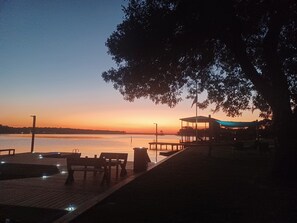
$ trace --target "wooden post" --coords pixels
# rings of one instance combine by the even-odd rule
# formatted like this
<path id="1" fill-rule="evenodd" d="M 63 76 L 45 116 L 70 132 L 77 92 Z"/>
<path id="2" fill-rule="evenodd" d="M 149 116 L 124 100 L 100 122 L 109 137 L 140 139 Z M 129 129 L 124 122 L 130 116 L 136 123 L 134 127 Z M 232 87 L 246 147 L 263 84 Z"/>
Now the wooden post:
<path id="1" fill-rule="evenodd" d="M 156 123 L 154 123 L 156 127 L 156 164 L 157 162 L 157 152 L 158 154 L 157 150 L 158 138 L 158 124 Z"/>
<path id="2" fill-rule="evenodd" d="M 32 133 L 31 148 L 31 153 L 35 152 L 34 151 L 34 147 L 35 133 L 36 118 L 36 116 L 34 115 L 30 116 L 33 117 L 33 125 L 31 133 Z"/>
<path id="3" fill-rule="evenodd" d="M 212 153 L 212 146 L 213 134 L 214 136 L 213 132 L 214 130 L 213 121 L 211 119 L 211 117 L 209 114 L 209 147 L 208 156 L 211 157 Z"/>

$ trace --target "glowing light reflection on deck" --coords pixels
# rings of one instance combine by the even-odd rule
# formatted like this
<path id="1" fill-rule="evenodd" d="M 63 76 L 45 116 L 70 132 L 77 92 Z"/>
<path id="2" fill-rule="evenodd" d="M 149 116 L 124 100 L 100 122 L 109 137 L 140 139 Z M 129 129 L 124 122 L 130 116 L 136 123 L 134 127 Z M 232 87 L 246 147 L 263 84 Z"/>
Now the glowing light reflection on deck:
<path id="1" fill-rule="evenodd" d="M 69 206 L 65 208 L 65 210 L 70 212 L 76 210 L 76 206 L 72 204 L 69 205 Z"/>

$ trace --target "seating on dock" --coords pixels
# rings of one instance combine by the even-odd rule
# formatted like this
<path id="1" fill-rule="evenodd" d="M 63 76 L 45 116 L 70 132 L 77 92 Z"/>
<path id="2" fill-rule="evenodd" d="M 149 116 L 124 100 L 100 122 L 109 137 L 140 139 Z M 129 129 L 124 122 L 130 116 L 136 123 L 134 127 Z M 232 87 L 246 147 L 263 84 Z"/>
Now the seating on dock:
<path id="1" fill-rule="evenodd" d="M 98 171 L 104 173 L 101 184 L 105 183 L 109 184 L 111 179 L 111 167 L 116 166 L 116 178 L 118 178 L 119 172 L 119 167 L 121 168 L 120 175 L 122 177 L 127 175 L 126 167 L 128 155 L 127 153 L 111 153 L 103 152 L 98 159 L 95 155 L 95 158 L 81 158 L 73 156 L 67 157 L 67 164 L 68 176 L 66 180 L 65 184 L 71 184 L 74 180 L 74 171 L 80 171 L 84 172 L 84 179 L 85 181 L 87 172 L 93 172 L 95 177 Z"/>
<path id="2" fill-rule="evenodd" d="M 109 170 L 109 174 L 111 174 L 111 167 L 114 166 L 116 167 L 116 178 L 118 178 L 119 168 L 120 166 L 121 168 L 120 176 L 122 177 L 127 175 L 126 167 L 128 155 L 127 153 L 118 153 L 102 152 L 99 158 L 104 159 L 105 159 L 106 162 Z"/>
<path id="3" fill-rule="evenodd" d="M 74 180 L 74 172 L 77 171 L 83 171 L 84 173 L 84 179 L 85 181 L 87 172 L 93 172 L 95 177 L 97 173 L 98 172 L 103 172 L 103 178 L 101 184 L 107 183 L 107 185 L 110 181 L 108 170 L 105 159 L 99 158 L 81 158 L 70 156 L 68 157 L 67 158 L 67 164 L 68 176 L 66 180 L 65 184 L 71 184 Z"/>

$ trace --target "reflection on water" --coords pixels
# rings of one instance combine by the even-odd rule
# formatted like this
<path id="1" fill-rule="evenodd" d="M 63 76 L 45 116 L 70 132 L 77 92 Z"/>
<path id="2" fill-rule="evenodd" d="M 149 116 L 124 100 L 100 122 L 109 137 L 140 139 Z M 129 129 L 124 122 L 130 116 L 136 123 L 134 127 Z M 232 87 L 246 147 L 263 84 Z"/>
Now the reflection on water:
<path id="1" fill-rule="evenodd" d="M 84 156 L 93 157 L 95 154 L 98 155 L 102 152 L 123 152 L 128 153 L 128 160 L 133 160 L 134 153 L 133 148 L 138 147 L 149 147 L 148 143 L 155 141 L 155 135 L 143 135 L 137 134 L 133 135 L 125 134 L 37 134 L 35 137 L 35 141 L 34 152 L 72 152 L 77 149 Z M 0 134 L 0 149 L 11 148 L 16 149 L 16 153 L 30 152 L 31 148 L 31 134 Z M 157 137 L 159 142 L 179 142 L 179 137 L 174 135 L 165 135 Z M 155 151 L 147 151 L 152 161 L 155 161 Z M 158 162 L 165 157 L 162 156 L 158 156 Z"/>

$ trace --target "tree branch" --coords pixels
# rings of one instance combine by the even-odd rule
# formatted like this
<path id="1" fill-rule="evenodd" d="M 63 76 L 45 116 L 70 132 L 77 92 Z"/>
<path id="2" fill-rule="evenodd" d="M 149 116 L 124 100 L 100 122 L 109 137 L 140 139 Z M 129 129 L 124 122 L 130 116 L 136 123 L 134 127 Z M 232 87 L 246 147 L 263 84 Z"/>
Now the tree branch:
<path id="1" fill-rule="evenodd" d="M 263 57 L 266 63 L 265 75 L 269 80 L 270 84 L 274 90 L 272 92 L 271 97 L 273 100 L 273 104 L 270 106 L 275 106 L 275 103 L 283 103 L 283 109 L 289 109 L 290 107 L 289 102 L 290 104 L 290 96 L 288 88 L 288 81 L 286 76 L 284 73 L 278 52 L 279 42 L 281 32 L 288 18 L 287 17 L 288 5 L 286 0 L 279 5 L 274 5 L 270 11 L 270 20 L 268 24 L 268 31 L 263 41 Z"/>
<path id="2" fill-rule="evenodd" d="M 226 43 L 228 47 L 233 53 L 235 57 L 235 58 L 240 65 L 247 78 L 252 82 L 259 93 L 269 102 L 270 98 L 270 94 L 272 90 L 271 86 L 268 85 L 267 82 L 263 76 L 258 73 L 256 69 L 252 63 L 251 59 L 248 57 L 246 49 L 246 45 L 242 39 L 240 33 L 234 28 L 233 32 L 232 39 L 225 40 Z"/>

